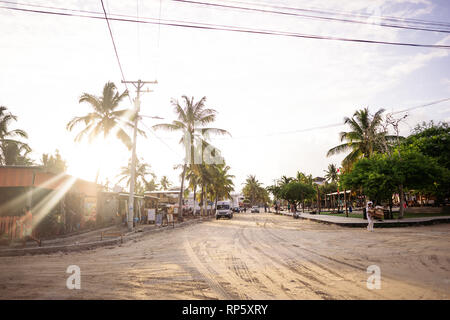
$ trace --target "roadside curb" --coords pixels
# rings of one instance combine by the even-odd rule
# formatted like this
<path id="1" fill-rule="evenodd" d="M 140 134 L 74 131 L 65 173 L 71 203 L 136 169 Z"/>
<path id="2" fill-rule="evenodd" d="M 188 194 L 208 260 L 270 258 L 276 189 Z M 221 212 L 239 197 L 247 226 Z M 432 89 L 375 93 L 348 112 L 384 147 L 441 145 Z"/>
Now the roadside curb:
<path id="1" fill-rule="evenodd" d="M 430 220 L 420 221 L 404 221 L 386 222 L 382 223 L 375 221 L 374 228 L 391 228 L 400 227 L 421 226 L 439 224 L 446 223 L 450 223 L 450 217 L 446 218 L 442 218 Z M 359 228 L 366 228 L 368 223 L 362 222 L 336 222 L 327 220 L 323 220 L 306 217 L 299 215 L 298 217 L 301 219 L 308 220 L 320 223 L 327 224 L 337 225 L 342 227 Z"/>
<path id="2" fill-rule="evenodd" d="M 106 246 L 121 244 L 128 242 L 152 233 L 156 233 L 169 230 L 172 230 L 188 226 L 194 224 L 211 220 L 210 216 L 209 218 L 197 219 L 186 221 L 176 224 L 158 228 L 152 228 L 139 232 L 135 231 L 124 234 L 123 243 L 120 238 L 118 238 L 100 241 L 96 241 L 85 243 L 65 245 L 60 245 L 44 247 L 37 247 L 18 249 L 8 249 L 0 250 L 0 257 L 32 255 L 45 254 L 49 254 L 61 252 L 63 253 L 81 251 L 86 250 L 90 250 L 101 247 Z"/>

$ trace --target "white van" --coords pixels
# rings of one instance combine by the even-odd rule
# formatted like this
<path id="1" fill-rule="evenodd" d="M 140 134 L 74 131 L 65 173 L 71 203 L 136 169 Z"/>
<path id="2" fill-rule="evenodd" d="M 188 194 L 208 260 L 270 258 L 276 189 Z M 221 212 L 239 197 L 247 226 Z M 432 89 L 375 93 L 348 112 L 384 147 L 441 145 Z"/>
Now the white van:
<path id="1" fill-rule="evenodd" d="M 216 213 L 216 219 L 218 219 L 222 217 L 228 217 L 230 220 L 233 216 L 232 207 L 231 201 L 219 201 L 217 202 Z"/>

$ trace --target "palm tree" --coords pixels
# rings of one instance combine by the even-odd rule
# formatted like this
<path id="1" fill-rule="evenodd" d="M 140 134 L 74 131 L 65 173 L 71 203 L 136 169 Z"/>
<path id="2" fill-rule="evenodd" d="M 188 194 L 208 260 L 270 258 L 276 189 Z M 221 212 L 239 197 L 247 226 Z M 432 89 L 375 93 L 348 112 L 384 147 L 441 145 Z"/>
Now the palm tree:
<path id="1" fill-rule="evenodd" d="M 20 164 L 31 164 L 32 161 L 26 156 L 31 152 L 31 148 L 25 143 L 15 138 L 23 138 L 27 139 L 28 137 L 27 133 L 23 130 L 19 129 L 10 130 L 9 127 L 12 121 L 17 121 L 17 116 L 13 115 L 11 112 L 7 112 L 8 108 L 4 106 L 0 106 L 0 164 L 19 164 L 16 162 L 21 162 Z"/>
<path id="2" fill-rule="evenodd" d="M 136 183 L 140 183 L 141 189 L 142 189 L 148 186 L 147 178 L 145 178 L 149 175 L 151 175 L 154 179 L 155 177 L 154 173 L 150 170 L 150 165 L 144 162 L 139 161 L 137 158 L 136 163 L 136 175 L 135 173 Z M 119 183 L 123 181 L 123 180 L 127 179 L 127 186 L 129 186 L 131 181 L 131 160 L 130 160 L 127 167 L 123 166 L 119 175 L 117 176 L 121 178 L 117 182 Z"/>
<path id="3" fill-rule="evenodd" d="M 168 190 L 168 188 L 173 184 L 168 180 L 167 176 L 163 176 L 160 181 L 161 189 L 164 190 Z"/>
<path id="4" fill-rule="evenodd" d="M 3 142 L 0 146 L 0 153 L 3 159 L 3 165 L 33 165 L 34 161 L 27 156 L 31 152 L 31 148 L 27 144 L 8 140 Z"/>
<path id="5" fill-rule="evenodd" d="M 181 106 L 178 100 L 172 99 L 171 103 L 174 107 L 174 110 L 177 115 L 177 120 L 172 121 L 172 123 L 158 124 L 153 126 L 154 129 L 162 129 L 181 132 L 183 134 L 179 142 L 185 146 L 185 156 L 182 175 L 181 173 L 181 188 L 179 198 L 179 218 L 182 219 L 182 201 L 184 186 L 184 182 L 187 164 L 195 164 L 194 150 L 194 137 L 200 138 L 202 142 L 205 137 L 207 139 L 209 134 L 229 134 L 226 130 L 215 128 L 205 127 L 205 125 L 214 122 L 216 115 L 215 109 L 205 108 L 206 97 L 201 98 L 200 100 L 194 103 L 194 96 L 190 99 L 186 96 L 181 96 L 184 102 L 184 106 Z"/>
<path id="6" fill-rule="evenodd" d="M 154 191 L 158 189 L 159 187 L 159 186 L 154 177 L 151 180 L 145 183 L 145 191 Z"/>
<path id="7" fill-rule="evenodd" d="M 337 182 L 338 178 L 338 174 L 336 166 L 333 164 L 329 164 L 327 170 L 324 170 L 325 174 L 325 177 L 326 181 L 330 182 L 331 181 L 332 183 Z"/>
<path id="8" fill-rule="evenodd" d="M 267 190 L 263 188 L 261 183 L 257 180 L 255 175 L 249 175 L 246 180 L 244 184 L 245 184 L 243 190 L 244 196 L 250 200 L 250 205 L 255 205 L 257 201 L 265 201 L 265 199 L 267 194 Z"/>
<path id="9" fill-rule="evenodd" d="M 128 96 L 128 92 L 124 91 L 121 95 L 117 92 L 117 88 L 113 82 L 107 82 L 104 86 L 102 96 L 97 96 L 87 93 L 83 93 L 79 99 L 79 103 L 86 102 L 92 107 L 93 111 L 84 116 L 74 117 L 66 126 L 67 130 L 71 131 L 77 124 L 84 124 L 84 129 L 77 134 L 74 141 L 79 142 L 83 137 L 88 136 L 89 142 L 103 133 L 104 138 L 108 137 L 112 131 L 116 130 L 116 137 L 120 139 L 130 151 L 132 144 L 131 139 L 124 128 L 133 128 L 134 125 L 132 121 L 135 115 L 135 111 L 128 109 L 116 110 L 122 100 Z M 140 134 L 144 135 L 143 131 L 138 130 Z"/>
<path id="10" fill-rule="evenodd" d="M 233 190 L 234 185 L 232 180 L 234 177 L 234 175 L 227 174 L 230 169 L 231 168 L 224 163 L 220 164 L 214 164 L 210 166 L 211 184 L 211 189 L 210 187 L 211 192 L 215 199 L 216 206 L 219 199 L 231 198 L 231 193 Z"/>
<path id="11" fill-rule="evenodd" d="M 195 216 L 196 211 L 195 202 L 196 204 L 197 196 L 197 186 L 198 186 L 200 182 L 199 175 L 199 169 L 197 164 L 190 164 L 187 168 L 186 174 L 186 178 L 189 182 L 188 189 L 192 190 L 194 194 L 193 195 L 193 210 Z"/>
<path id="12" fill-rule="evenodd" d="M 313 183 L 313 179 L 311 174 L 307 175 L 305 173 L 298 171 L 296 177 L 295 181 L 300 182 L 305 184 L 312 185 Z"/>
<path id="13" fill-rule="evenodd" d="M 55 154 L 56 155 L 43 154 L 42 157 L 41 161 L 44 168 L 49 171 L 54 173 L 58 173 L 58 174 L 66 171 L 67 170 L 67 166 L 66 162 L 61 156 L 58 149 L 56 149 Z"/>
<path id="14" fill-rule="evenodd" d="M 382 120 L 381 114 L 384 112 L 384 109 L 380 109 L 372 116 L 369 112 L 368 107 L 355 112 L 352 118 L 346 117 L 344 119 L 344 123 L 350 126 L 351 131 L 347 132 L 340 132 L 340 138 L 341 142 L 345 140 L 347 142 L 330 149 L 327 153 L 327 157 L 340 153 L 348 151 L 351 151 L 343 161 L 343 164 L 351 164 L 361 157 L 370 157 L 375 152 L 384 150 L 383 142 L 386 141 L 391 144 L 396 141 L 396 136 L 387 135 L 386 131 L 381 130 Z"/>

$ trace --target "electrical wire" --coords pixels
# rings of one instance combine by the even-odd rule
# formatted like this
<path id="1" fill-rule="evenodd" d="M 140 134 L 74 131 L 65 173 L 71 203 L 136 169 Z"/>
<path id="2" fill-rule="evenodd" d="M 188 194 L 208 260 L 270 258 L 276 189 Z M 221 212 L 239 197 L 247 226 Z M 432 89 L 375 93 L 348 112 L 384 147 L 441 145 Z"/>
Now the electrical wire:
<path id="1" fill-rule="evenodd" d="M 178 153 L 178 152 L 174 150 L 162 139 L 155 133 L 153 129 L 149 127 L 142 121 L 140 123 L 151 133 L 167 147 L 168 149 L 181 158 L 183 158 L 183 156 Z"/>
<path id="2" fill-rule="evenodd" d="M 113 46 L 115 54 L 118 64 L 121 74 L 123 82 L 124 80 L 125 82 L 125 78 L 121 63 L 119 57 L 118 53 L 114 39 L 107 15 L 104 5 L 103 0 L 100 0 L 101 2 L 102 7 L 107 24 L 109 32 Z"/>
<path id="3" fill-rule="evenodd" d="M 406 109 L 394 112 L 391 113 L 394 114 L 395 114 L 407 112 L 413 110 L 420 108 L 421 108 L 438 104 L 443 102 L 448 101 L 450 100 L 450 98 L 446 98 L 444 99 L 443 99 L 435 101 L 425 104 L 420 105 Z"/>
<path id="4" fill-rule="evenodd" d="M 254 34 L 279 36 L 301 38 L 309 39 L 326 40 L 350 42 L 373 44 L 377 44 L 402 46 L 443 49 L 450 49 L 450 45 L 441 45 L 423 44 L 415 43 L 395 42 L 360 39 L 316 35 L 287 32 L 261 29 L 254 29 L 231 26 L 217 26 L 185 21 L 177 23 L 173 22 L 157 22 L 132 19 L 117 18 L 109 17 L 108 20 L 125 22 L 140 23 L 178 27 L 205 30 L 226 31 L 233 32 Z M 5 9 L 34 13 L 55 15 L 77 17 L 96 19 L 105 19 L 105 17 L 93 16 L 59 12 L 39 10 L 0 6 L 0 8 Z"/>
<path id="5" fill-rule="evenodd" d="M 205 6 L 209 6 L 219 8 L 230 9 L 234 9 L 244 11 L 248 11 L 274 14 L 292 16 L 307 18 L 318 20 L 322 20 L 329 21 L 351 23 L 364 24 L 385 27 L 414 30 L 423 31 L 437 32 L 442 33 L 450 33 L 450 30 L 438 29 L 434 29 L 419 27 L 405 26 L 392 24 L 371 22 L 367 21 L 354 20 L 330 17 L 325 17 L 303 14 L 262 9 L 238 6 L 232 6 L 230 5 L 213 3 L 188 0 L 170 0 L 175 2 Z"/>
<path id="6" fill-rule="evenodd" d="M 437 26 L 450 27 L 450 23 L 444 22 L 425 20 L 421 19 L 407 18 L 384 16 L 380 16 L 369 14 L 351 12 L 347 11 L 337 10 L 326 10 L 322 8 L 312 8 L 314 7 L 306 8 L 292 7 L 263 3 L 258 3 L 242 1 L 222 0 L 222 2 L 226 2 L 240 4 L 255 6 L 278 9 L 285 10 L 304 12 L 309 12 L 317 14 L 328 15 L 333 15 L 354 17 L 372 19 L 374 18 L 382 20 L 403 23 L 420 25 L 431 26 Z"/>
<path id="7" fill-rule="evenodd" d="M 240 139 L 245 139 L 259 137 L 277 136 L 280 135 L 291 134 L 311 131 L 330 128 L 344 126 L 344 123 L 336 123 L 327 125 L 312 127 L 304 129 L 293 130 L 276 132 L 264 134 L 260 134 L 256 136 L 240 136 L 225 138 L 210 138 L 213 140 L 217 140 Z M 450 98 L 445 98 L 416 106 L 401 110 L 390 113 L 392 115 L 406 112 L 417 109 L 434 105 L 450 100 Z"/>

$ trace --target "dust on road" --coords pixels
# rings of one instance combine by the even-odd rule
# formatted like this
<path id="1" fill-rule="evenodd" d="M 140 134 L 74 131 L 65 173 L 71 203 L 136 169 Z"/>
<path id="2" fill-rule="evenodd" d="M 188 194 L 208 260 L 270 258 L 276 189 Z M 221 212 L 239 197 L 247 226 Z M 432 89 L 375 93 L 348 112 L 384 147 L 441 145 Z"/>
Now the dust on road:
<path id="1" fill-rule="evenodd" d="M 149 235 L 122 245 L 74 253 L 0 258 L 0 298 L 5 299 L 353 299 L 449 299 L 450 285 L 450 226 L 446 224 L 422 227 L 377 229 L 372 234 L 363 229 L 347 228 L 321 224 L 305 220 L 295 220 L 291 217 L 260 213 L 256 214 L 234 214 L 233 220 L 215 220 Z M 81 290 L 70 290 L 66 288 L 67 275 L 66 270 L 69 265 L 78 265 L 81 270 Z M 381 270 L 381 290 L 369 290 L 365 284 L 369 275 L 366 270 L 369 265 L 378 265 Z"/>

